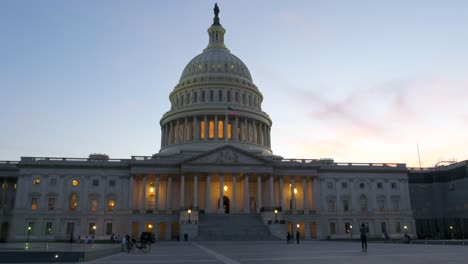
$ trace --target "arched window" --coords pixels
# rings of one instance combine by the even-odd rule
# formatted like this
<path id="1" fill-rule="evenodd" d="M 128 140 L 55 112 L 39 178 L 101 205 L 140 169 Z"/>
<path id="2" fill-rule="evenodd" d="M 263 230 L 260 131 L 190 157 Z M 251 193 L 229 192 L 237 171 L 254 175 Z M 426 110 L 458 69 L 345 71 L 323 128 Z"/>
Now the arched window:
<path id="1" fill-rule="evenodd" d="M 219 139 L 223 139 L 224 137 L 224 122 L 221 120 L 219 120 L 218 123 L 218 137 Z"/>
<path id="2" fill-rule="evenodd" d="M 193 97 L 193 102 L 196 103 L 197 103 L 198 97 L 197 99 L 198 94 L 195 90 Z"/>
<path id="3" fill-rule="evenodd" d="M 202 96 L 201 101 L 204 102 L 205 102 L 205 95 L 206 95 L 205 91 L 202 91 Z"/>
<path id="4" fill-rule="evenodd" d="M 90 201 L 90 211 L 95 212 L 97 211 L 98 207 L 98 200 L 96 198 L 92 198 Z"/>
<path id="5" fill-rule="evenodd" d="M 184 104 L 184 95 L 181 95 L 181 106 L 185 105 Z"/>
<path id="6" fill-rule="evenodd" d="M 190 104 L 190 93 L 188 93 L 186 97 L 186 105 Z"/>
<path id="7" fill-rule="evenodd" d="M 214 91 L 212 90 L 210 90 L 210 102 L 213 102 L 214 100 Z"/>
<path id="8" fill-rule="evenodd" d="M 222 90 L 219 90 L 218 93 L 218 101 L 221 102 L 223 101 L 222 94 Z"/>
<path id="9" fill-rule="evenodd" d="M 204 121 L 200 121 L 200 139 L 205 139 L 205 123 Z"/>
<path id="10" fill-rule="evenodd" d="M 244 92 L 242 95 L 242 104 L 246 105 L 246 95 Z"/>
<path id="11" fill-rule="evenodd" d="M 235 102 L 238 103 L 239 103 L 239 93 L 237 92 L 235 92 Z"/>
<path id="12" fill-rule="evenodd" d="M 78 206 L 78 197 L 77 193 L 73 192 L 70 194 L 69 205 L 69 209 L 72 211 L 77 210 Z"/>
<path id="13" fill-rule="evenodd" d="M 227 91 L 227 102 L 231 102 L 231 92 L 229 91 Z"/>
<path id="14" fill-rule="evenodd" d="M 212 121 L 209 121 L 209 138 L 212 139 L 214 138 L 214 121 L 210 120 Z"/>
<path id="15" fill-rule="evenodd" d="M 178 129 L 178 141 L 181 142 L 183 141 L 183 123 L 180 123 Z"/>
<path id="16" fill-rule="evenodd" d="M 228 139 L 232 139 L 232 132 L 233 126 L 232 128 L 232 123 L 228 123 Z"/>
<path id="17" fill-rule="evenodd" d="M 190 140 L 192 137 L 192 122 L 188 122 L 187 125 L 186 136 L 186 140 Z"/>

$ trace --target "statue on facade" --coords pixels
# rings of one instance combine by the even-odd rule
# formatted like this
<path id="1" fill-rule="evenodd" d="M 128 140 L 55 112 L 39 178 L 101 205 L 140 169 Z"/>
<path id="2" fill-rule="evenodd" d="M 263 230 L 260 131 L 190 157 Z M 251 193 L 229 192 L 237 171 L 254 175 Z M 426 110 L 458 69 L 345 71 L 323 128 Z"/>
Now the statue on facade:
<path id="1" fill-rule="evenodd" d="M 216 2 L 215 5 L 215 6 L 213 10 L 214 10 L 215 17 L 218 17 L 218 15 L 220 11 L 218 6 Z"/>
<path id="2" fill-rule="evenodd" d="M 213 20 L 214 23 L 212 24 L 215 26 L 221 26 L 220 22 L 219 24 L 220 19 L 219 19 L 218 15 L 220 11 L 218 6 L 216 2 L 213 10 L 215 15 L 215 16 Z"/>

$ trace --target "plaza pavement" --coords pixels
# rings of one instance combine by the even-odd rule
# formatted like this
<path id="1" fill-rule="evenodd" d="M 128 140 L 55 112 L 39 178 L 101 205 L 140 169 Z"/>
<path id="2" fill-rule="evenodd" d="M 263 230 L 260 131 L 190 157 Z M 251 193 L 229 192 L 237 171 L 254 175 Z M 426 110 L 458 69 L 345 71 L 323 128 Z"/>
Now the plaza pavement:
<path id="1" fill-rule="evenodd" d="M 364 264 L 409 263 L 413 264 L 448 263 L 468 263 L 468 246 L 458 245 L 429 245 L 421 244 L 369 243 L 367 252 L 362 252 L 360 242 L 312 241 L 303 241 L 299 244 L 288 244 L 278 241 L 265 241 L 252 242 L 244 241 L 226 242 L 215 241 L 209 242 L 201 241 L 193 242 L 165 242 L 153 244 L 151 252 L 145 254 L 141 252 L 121 253 L 88 262 L 94 264 L 129 263 L 141 264 L 150 263 L 166 263 L 170 264 L 195 263 L 220 264 L 224 263 L 231 264 L 248 264 L 279 263 L 295 264 L 310 263 L 318 264 L 325 263 L 355 263 Z"/>

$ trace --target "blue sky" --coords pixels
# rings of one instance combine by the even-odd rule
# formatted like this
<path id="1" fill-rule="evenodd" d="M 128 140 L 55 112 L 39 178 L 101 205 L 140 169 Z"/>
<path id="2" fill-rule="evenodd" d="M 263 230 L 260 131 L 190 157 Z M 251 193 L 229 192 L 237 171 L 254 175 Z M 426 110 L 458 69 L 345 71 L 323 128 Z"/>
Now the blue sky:
<path id="1" fill-rule="evenodd" d="M 264 95 L 263 109 L 273 120 L 272 147 L 275 154 L 288 158 L 331 158 L 345 162 L 404 162 L 411 166 L 418 166 L 417 143 L 420 149 L 422 166 L 431 166 L 440 159 L 468 159 L 468 15 L 468 1 L 344 1 L 243 1 L 219 1 L 221 23 L 227 30 L 225 40 L 227 47 L 247 64 L 256 84 Z M 17 160 L 22 156 L 49 156 L 86 157 L 91 153 L 105 153 L 114 158 L 127 158 L 133 155 L 152 155 L 160 150 L 160 118 L 169 108 L 168 95 L 177 83 L 185 65 L 206 47 L 208 39 L 206 30 L 212 23 L 214 1 L 5 1 L 0 1 L 0 124 L 0 160 Z"/>

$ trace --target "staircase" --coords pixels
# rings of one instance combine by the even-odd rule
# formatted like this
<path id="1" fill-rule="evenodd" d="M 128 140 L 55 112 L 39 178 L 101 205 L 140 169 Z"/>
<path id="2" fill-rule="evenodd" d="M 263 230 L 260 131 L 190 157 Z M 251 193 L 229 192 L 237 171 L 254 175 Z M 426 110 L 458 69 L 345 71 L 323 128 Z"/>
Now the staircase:
<path id="1" fill-rule="evenodd" d="M 198 230 L 199 234 L 196 240 L 278 240 L 278 238 L 272 236 L 267 228 L 262 221 L 259 214 L 199 214 Z"/>

